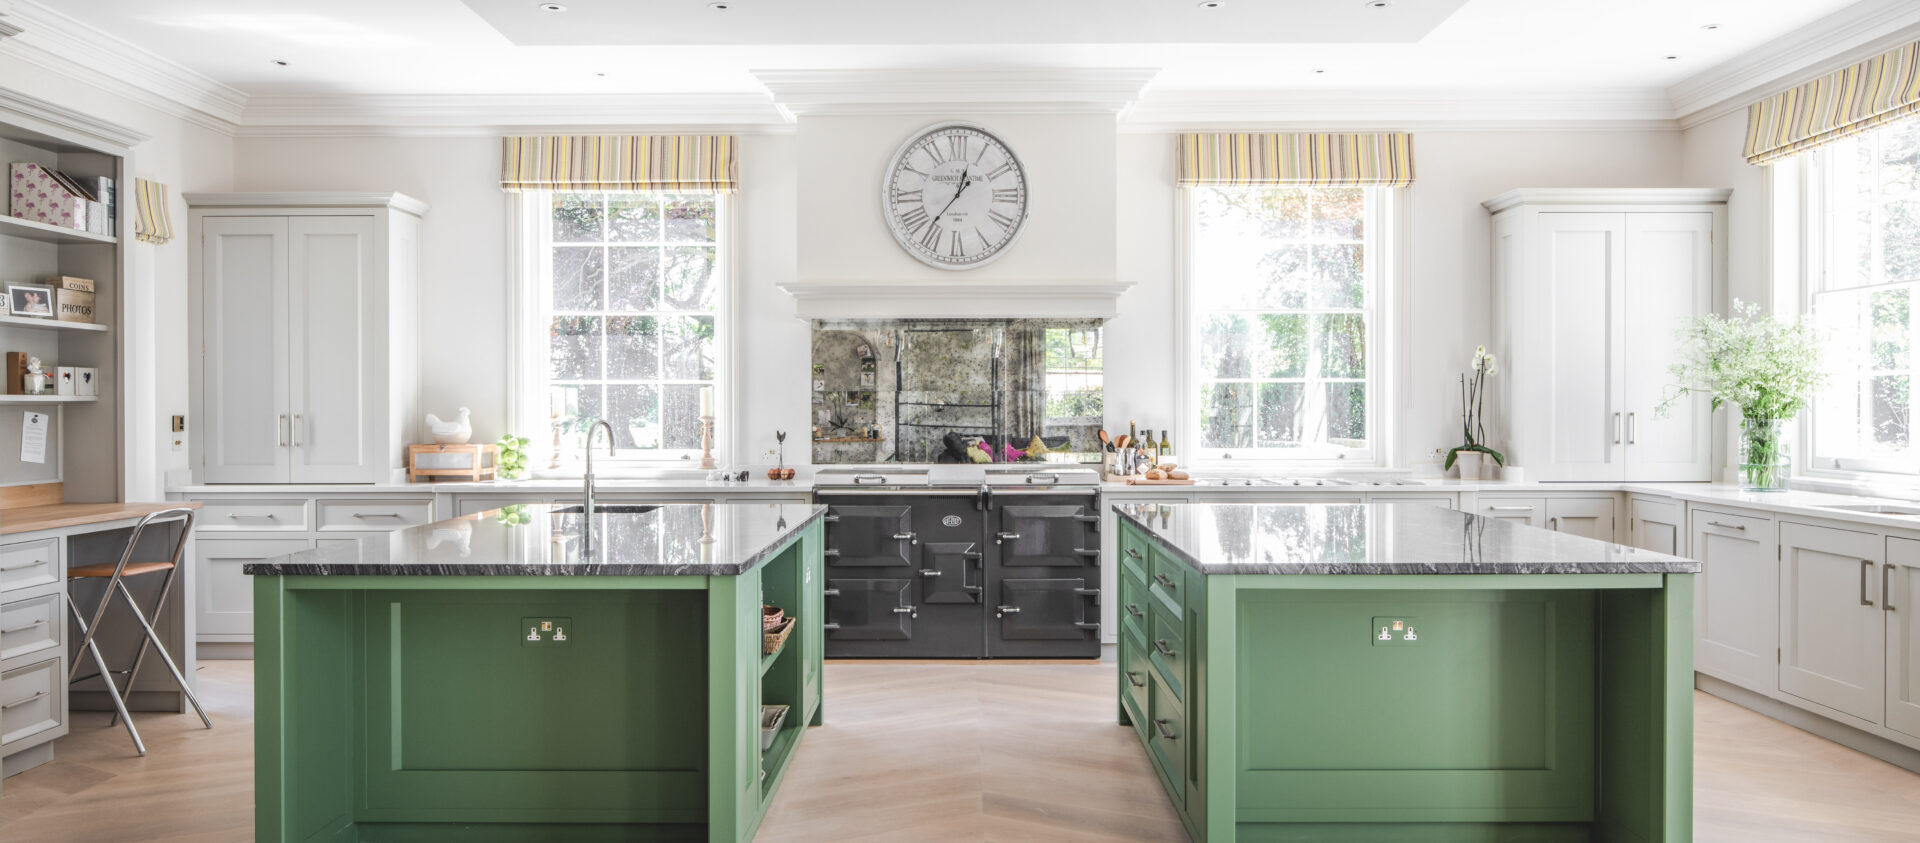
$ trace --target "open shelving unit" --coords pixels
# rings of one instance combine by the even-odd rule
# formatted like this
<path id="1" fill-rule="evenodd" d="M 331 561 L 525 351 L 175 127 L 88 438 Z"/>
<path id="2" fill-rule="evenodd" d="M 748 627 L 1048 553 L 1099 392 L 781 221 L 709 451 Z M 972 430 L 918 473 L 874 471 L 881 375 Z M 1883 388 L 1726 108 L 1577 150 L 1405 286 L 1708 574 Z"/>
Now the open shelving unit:
<path id="1" fill-rule="evenodd" d="M 128 381 L 151 376 L 131 375 L 124 339 L 133 222 L 131 148 L 145 138 L 136 132 L 80 115 L 55 104 L 0 89 L 0 171 L 9 171 L 11 163 L 31 162 L 79 176 L 103 176 L 113 179 L 116 197 L 114 226 L 106 235 L 12 217 L 5 198 L 0 197 L 0 292 L 14 284 L 44 285 L 53 276 L 76 276 L 95 280 L 95 322 L 90 324 L 13 316 L 0 304 L 0 352 L 18 351 L 40 358 L 45 367 L 76 366 L 99 370 L 98 396 L 15 395 L 0 385 L 0 485 L 63 483 L 68 502 L 117 502 L 126 498 L 128 482 Z M 21 462 L 19 444 L 25 417 L 30 410 L 51 415 L 46 462 Z"/>

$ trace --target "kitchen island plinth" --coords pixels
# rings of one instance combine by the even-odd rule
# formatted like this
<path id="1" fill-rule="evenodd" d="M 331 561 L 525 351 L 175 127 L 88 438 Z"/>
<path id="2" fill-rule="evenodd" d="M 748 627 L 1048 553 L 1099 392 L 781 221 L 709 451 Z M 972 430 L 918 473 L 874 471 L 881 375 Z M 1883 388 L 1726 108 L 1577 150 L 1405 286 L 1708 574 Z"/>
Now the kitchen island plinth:
<path id="1" fill-rule="evenodd" d="M 595 516 L 593 550 L 585 550 L 581 517 L 533 506 L 509 514 L 486 513 L 397 532 L 383 549 L 313 551 L 249 566 L 256 579 L 257 837 L 262 840 L 563 839 L 737 841 L 751 838 L 804 730 L 821 718 L 821 646 L 817 626 L 802 623 L 771 660 L 761 654 L 761 605 L 776 604 L 800 619 L 820 616 L 820 508 L 801 505 L 707 503 Z M 761 706 L 791 707 L 771 748 L 761 750 Z"/>
<path id="2" fill-rule="evenodd" d="M 1342 504 L 1122 506 L 1120 720 L 1132 724 L 1194 840 L 1685 841 L 1691 834 L 1691 617 L 1694 562 L 1437 509 Z"/>

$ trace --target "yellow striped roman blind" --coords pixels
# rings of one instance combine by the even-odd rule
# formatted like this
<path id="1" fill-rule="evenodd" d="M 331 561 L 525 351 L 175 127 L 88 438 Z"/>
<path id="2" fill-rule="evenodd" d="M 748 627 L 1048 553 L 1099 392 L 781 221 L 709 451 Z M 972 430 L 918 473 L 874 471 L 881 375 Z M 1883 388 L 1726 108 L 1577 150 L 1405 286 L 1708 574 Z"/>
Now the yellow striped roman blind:
<path id="1" fill-rule="evenodd" d="M 511 136 L 503 139 L 502 188 L 509 191 L 548 190 L 590 191 L 601 190 L 666 192 L 685 191 L 709 191 L 730 193 L 738 189 L 734 137 L 713 135 L 674 135 L 670 136 Z"/>
<path id="2" fill-rule="evenodd" d="M 1414 181 L 1410 135 L 1405 133 L 1193 133 L 1178 136 L 1177 186 L 1406 186 Z"/>
<path id="3" fill-rule="evenodd" d="M 168 202 L 168 188 L 164 184 L 140 178 L 134 178 L 136 203 L 135 236 L 139 241 L 155 244 L 165 244 L 173 238 L 173 233 Z"/>
<path id="4" fill-rule="evenodd" d="M 1745 155 L 1750 164 L 1765 164 L 1920 112 L 1920 41 L 1874 57 L 1750 105 Z"/>

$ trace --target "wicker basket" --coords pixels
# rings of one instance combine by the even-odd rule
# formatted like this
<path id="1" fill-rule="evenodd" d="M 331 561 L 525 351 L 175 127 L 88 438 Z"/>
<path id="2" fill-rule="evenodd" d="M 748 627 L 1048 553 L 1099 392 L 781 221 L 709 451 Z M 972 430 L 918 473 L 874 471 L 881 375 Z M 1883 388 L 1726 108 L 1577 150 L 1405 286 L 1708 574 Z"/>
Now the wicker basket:
<path id="1" fill-rule="evenodd" d="M 763 655 L 770 655 L 778 652 L 790 636 L 795 628 L 795 620 L 794 616 L 787 616 L 780 625 L 763 631 Z"/>

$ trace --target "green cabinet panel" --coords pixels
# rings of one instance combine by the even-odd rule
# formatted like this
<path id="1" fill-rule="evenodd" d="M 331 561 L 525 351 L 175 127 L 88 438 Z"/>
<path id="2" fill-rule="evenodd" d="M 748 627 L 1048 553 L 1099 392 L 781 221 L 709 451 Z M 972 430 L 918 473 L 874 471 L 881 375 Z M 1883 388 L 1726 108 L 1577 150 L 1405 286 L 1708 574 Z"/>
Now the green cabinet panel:
<path id="1" fill-rule="evenodd" d="M 1151 570 L 1150 592 L 1157 598 L 1157 603 L 1167 609 L 1177 618 L 1184 617 L 1186 595 L 1184 587 L 1185 565 L 1171 556 L 1155 548 L 1150 550 Z"/>
<path id="2" fill-rule="evenodd" d="M 1161 681 L 1167 685 L 1176 699 L 1184 699 L 1183 690 L 1188 683 L 1187 673 L 1190 655 L 1187 651 L 1185 621 L 1157 601 L 1151 613 L 1148 658 L 1158 672 Z"/>
<path id="3" fill-rule="evenodd" d="M 1119 658 L 1123 696 L 1131 702 L 1137 711 L 1148 711 L 1148 690 L 1150 675 L 1154 669 L 1148 661 L 1144 645 L 1129 634 L 1122 636 L 1119 646 Z"/>
<path id="4" fill-rule="evenodd" d="M 1151 704 L 1146 737 L 1151 757 L 1176 805 L 1184 809 L 1187 774 L 1188 724 L 1183 705 L 1169 690 L 1158 675 L 1150 678 Z"/>

